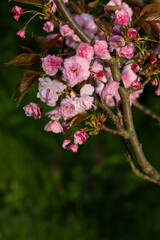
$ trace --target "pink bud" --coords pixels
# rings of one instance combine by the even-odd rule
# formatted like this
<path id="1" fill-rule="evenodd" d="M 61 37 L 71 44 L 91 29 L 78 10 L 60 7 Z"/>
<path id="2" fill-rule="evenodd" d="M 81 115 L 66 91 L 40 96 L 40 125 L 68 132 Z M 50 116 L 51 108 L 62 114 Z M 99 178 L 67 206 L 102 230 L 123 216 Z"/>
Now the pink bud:
<path id="1" fill-rule="evenodd" d="M 26 115 L 29 117 L 33 116 L 35 119 L 40 119 L 41 117 L 41 111 L 39 105 L 35 103 L 31 102 L 31 103 L 23 107 L 23 111 L 24 110 Z"/>
<path id="2" fill-rule="evenodd" d="M 82 144 L 82 143 L 87 141 L 88 138 L 88 134 L 82 130 L 78 130 L 80 131 L 76 131 L 74 135 L 74 143 L 77 144 Z"/>
<path id="3" fill-rule="evenodd" d="M 25 29 L 20 29 L 17 33 L 17 35 L 21 37 L 21 38 L 25 38 Z"/>
<path id="4" fill-rule="evenodd" d="M 78 145 L 71 142 L 71 140 L 64 140 L 62 146 L 64 149 L 71 150 L 73 152 L 77 152 L 78 148 Z"/>
<path id="5" fill-rule="evenodd" d="M 17 15 L 22 15 L 20 14 L 24 11 L 23 10 L 22 8 L 18 6 L 14 6 L 12 9 L 12 13 L 16 14 Z"/>
<path id="6" fill-rule="evenodd" d="M 74 144 L 71 144 L 69 148 L 69 150 L 71 150 L 73 152 L 77 153 L 78 149 L 78 145 Z"/>
<path id="7" fill-rule="evenodd" d="M 133 63 L 131 66 L 131 70 L 135 72 L 138 72 L 140 69 L 139 65 L 137 63 Z"/>
<path id="8" fill-rule="evenodd" d="M 13 16 L 16 21 L 18 21 L 20 17 L 20 15 L 15 15 Z"/>
<path id="9" fill-rule="evenodd" d="M 157 58 L 153 57 L 150 57 L 150 61 L 152 65 L 153 64 L 156 62 L 157 62 Z"/>
<path id="10" fill-rule="evenodd" d="M 136 80 L 131 83 L 131 87 L 134 89 L 139 89 L 141 85 L 141 82 L 137 80 Z"/>
<path id="11" fill-rule="evenodd" d="M 47 123 L 44 129 L 44 130 L 49 132 L 52 131 L 54 133 L 58 133 L 63 132 L 63 129 L 61 125 L 58 121 L 51 121 Z"/>
<path id="12" fill-rule="evenodd" d="M 15 6 L 12 8 L 12 13 L 16 14 L 13 16 L 16 21 L 18 21 L 23 11 L 23 9 L 21 7 Z"/>
<path id="13" fill-rule="evenodd" d="M 158 81 L 155 79 L 151 81 L 152 86 L 158 86 Z"/>
<path id="14" fill-rule="evenodd" d="M 158 88 L 155 93 L 157 96 L 160 96 L 160 89 Z"/>

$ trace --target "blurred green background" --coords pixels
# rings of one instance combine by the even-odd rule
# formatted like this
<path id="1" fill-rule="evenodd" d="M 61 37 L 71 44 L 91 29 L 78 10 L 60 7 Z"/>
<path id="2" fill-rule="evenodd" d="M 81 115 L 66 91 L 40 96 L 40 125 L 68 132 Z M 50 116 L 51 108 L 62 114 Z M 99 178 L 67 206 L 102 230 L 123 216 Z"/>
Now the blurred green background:
<path id="1" fill-rule="evenodd" d="M 1 41 L 0 64 L 1 68 L 0 93 L 0 208 L 0 240 L 106 240 L 160 240 L 160 187 L 142 180 L 134 175 L 124 157 L 124 149 L 120 138 L 103 132 L 95 137 L 90 137 L 88 141 L 80 147 L 78 155 L 62 149 L 61 145 L 64 138 L 63 136 L 45 132 L 43 129 L 48 120 L 46 117 L 36 121 L 32 118 L 27 118 L 24 113 L 22 107 L 31 101 L 36 101 L 36 89 L 32 90 L 21 103 L 19 108 L 16 108 L 16 103 L 10 98 L 16 84 L 21 78 L 21 73 L 12 67 L 7 68 L 2 65 L 23 51 L 17 45 L 37 46 L 30 36 L 31 32 L 37 33 L 40 28 L 39 21 L 34 21 L 28 28 L 26 41 L 16 37 L 16 32 L 25 25 L 25 17 L 17 23 L 12 17 L 11 10 L 14 4 L 4 0 L 0 2 L 1 20 Z M 156 123 L 134 109 L 134 118 L 137 131 L 145 152 L 152 164 L 160 170 L 160 129 Z M 141 98 L 141 102 L 160 115 L 160 98 L 154 95 L 154 87 L 149 87 Z"/>

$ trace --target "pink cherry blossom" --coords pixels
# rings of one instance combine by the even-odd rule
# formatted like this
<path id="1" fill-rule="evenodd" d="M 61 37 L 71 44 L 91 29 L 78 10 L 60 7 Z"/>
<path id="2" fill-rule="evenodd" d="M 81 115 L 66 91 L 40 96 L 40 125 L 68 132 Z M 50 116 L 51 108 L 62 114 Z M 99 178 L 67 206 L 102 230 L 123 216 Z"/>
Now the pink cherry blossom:
<path id="1" fill-rule="evenodd" d="M 128 44 L 128 45 L 119 49 L 118 54 L 121 58 L 122 57 L 129 59 L 133 58 L 134 54 L 134 46 L 133 48 L 132 44 Z"/>
<path id="2" fill-rule="evenodd" d="M 74 143 L 76 144 L 80 144 L 80 145 L 87 141 L 88 137 L 89 137 L 87 133 L 82 130 L 78 130 L 80 131 L 76 131 L 74 135 Z"/>
<path id="3" fill-rule="evenodd" d="M 63 61 L 63 59 L 54 55 L 48 55 L 44 58 L 42 58 L 42 67 L 43 69 L 46 73 L 47 74 L 51 76 L 53 76 L 57 73 L 59 68 L 60 68 L 61 64 Z"/>
<path id="4" fill-rule="evenodd" d="M 53 32 L 54 28 L 54 26 L 53 22 L 49 21 L 45 21 L 47 22 L 43 25 L 43 30 L 47 32 L 48 33 Z"/>
<path id="5" fill-rule="evenodd" d="M 122 3 L 122 0 L 112 0 L 116 5 L 120 7 Z"/>
<path id="6" fill-rule="evenodd" d="M 127 3 L 123 2 L 121 6 L 121 9 L 127 12 L 131 20 L 132 14 L 133 16 L 133 11 L 129 6 Z"/>
<path id="7" fill-rule="evenodd" d="M 133 39 L 137 37 L 137 30 L 135 28 L 131 28 L 127 31 L 127 35 L 131 38 L 133 38 Z"/>
<path id="8" fill-rule="evenodd" d="M 101 41 L 96 41 L 96 42 L 93 47 L 95 55 L 102 59 L 111 59 L 111 57 L 108 50 L 108 45 L 106 41 L 100 40 Z"/>
<path id="9" fill-rule="evenodd" d="M 94 87 L 90 84 L 86 84 L 81 88 L 80 93 L 80 95 L 83 96 L 84 94 L 88 95 L 92 95 L 94 91 Z"/>
<path id="10" fill-rule="evenodd" d="M 50 131 L 54 133 L 59 133 L 63 132 L 63 129 L 61 125 L 58 121 L 52 121 L 48 122 L 44 128 L 44 130 L 50 132 Z"/>
<path id="11" fill-rule="evenodd" d="M 80 44 L 73 39 L 73 35 L 71 36 L 67 36 L 65 40 L 65 44 L 70 48 L 76 49 L 78 46 Z"/>
<path id="12" fill-rule="evenodd" d="M 25 112 L 26 116 L 30 117 L 31 116 L 32 116 L 36 119 L 40 119 L 41 117 L 41 111 L 39 105 L 35 103 L 31 102 L 31 103 L 23 107 L 23 109 Z"/>
<path id="13" fill-rule="evenodd" d="M 91 36 L 89 37 L 94 37 L 94 34 L 97 33 L 98 29 L 97 25 L 95 24 L 93 16 L 87 13 L 83 13 L 79 15 L 75 15 L 74 19 L 75 19 L 78 24 L 83 28 L 86 33 L 89 33 L 87 34 Z"/>
<path id="14" fill-rule="evenodd" d="M 47 77 L 42 77 L 44 78 L 39 78 L 39 91 L 37 95 L 37 97 L 41 99 L 41 101 L 45 102 L 47 105 L 51 106 L 55 106 L 58 99 L 58 94 L 56 93 L 60 93 L 63 92 L 66 87 L 67 86 L 60 82 L 58 82 L 55 80 L 51 80 L 51 79 Z"/>
<path id="15" fill-rule="evenodd" d="M 79 46 L 76 51 L 77 56 L 80 56 L 81 58 L 85 58 L 86 60 L 91 61 L 93 58 L 94 54 L 93 47 L 86 43 L 81 42 Z"/>
<path id="16" fill-rule="evenodd" d="M 62 118 L 62 116 L 59 110 L 61 108 L 57 107 L 51 111 L 46 113 L 46 114 L 50 119 L 51 117 L 51 120 L 57 121 Z"/>
<path id="17" fill-rule="evenodd" d="M 17 35 L 21 37 L 21 38 L 25 38 L 25 29 L 20 29 L 17 33 Z"/>
<path id="18" fill-rule="evenodd" d="M 75 33 L 74 32 L 68 25 L 60 23 L 59 28 L 60 32 L 63 37 L 70 36 L 71 36 Z"/>
<path id="19" fill-rule="evenodd" d="M 85 94 L 83 94 L 81 98 L 80 96 L 80 100 L 81 106 L 85 109 L 83 110 L 87 110 L 91 109 L 91 108 L 93 105 L 94 98 Z"/>
<path id="20" fill-rule="evenodd" d="M 65 120 L 69 118 L 73 118 L 71 117 L 75 116 L 75 107 L 71 100 L 67 98 L 65 98 L 61 101 L 59 110 L 63 119 Z"/>
<path id="21" fill-rule="evenodd" d="M 130 24 L 130 17 L 126 11 L 122 10 L 118 11 L 118 9 L 115 13 L 116 20 L 120 25 L 127 26 Z"/>
<path id="22" fill-rule="evenodd" d="M 109 40 L 110 40 L 110 46 L 109 50 L 112 52 L 114 49 L 118 49 L 124 46 L 125 46 L 125 41 L 123 37 L 118 35 L 115 35 L 111 36 Z"/>
<path id="23" fill-rule="evenodd" d="M 128 66 L 127 64 L 121 74 L 121 77 L 125 87 L 127 88 L 131 87 L 131 83 L 137 79 L 137 75 L 133 70 L 132 72 L 131 65 L 132 64 L 128 64 Z"/>
<path id="24" fill-rule="evenodd" d="M 63 71 L 62 69 L 63 76 L 63 80 L 68 82 L 69 86 L 73 87 L 77 84 L 85 80 L 87 80 L 90 74 L 89 69 L 89 62 L 85 59 L 78 56 L 75 56 L 68 58 L 64 60 Z"/>
<path id="25" fill-rule="evenodd" d="M 99 59 L 98 59 L 94 60 L 94 61 L 91 66 L 91 72 L 94 77 L 101 79 L 104 77 L 103 66 L 101 62 L 100 63 Z"/>
<path id="26" fill-rule="evenodd" d="M 117 95 L 118 93 L 119 83 L 115 81 L 111 81 L 107 82 L 101 93 L 101 98 L 105 100 L 108 96 L 112 96 L 112 97 Z"/>

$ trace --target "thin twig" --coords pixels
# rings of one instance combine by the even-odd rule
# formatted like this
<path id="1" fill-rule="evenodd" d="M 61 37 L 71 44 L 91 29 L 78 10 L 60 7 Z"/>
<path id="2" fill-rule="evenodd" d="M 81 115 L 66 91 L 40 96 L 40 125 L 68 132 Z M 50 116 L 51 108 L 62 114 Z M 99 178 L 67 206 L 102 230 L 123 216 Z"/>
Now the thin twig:
<path id="1" fill-rule="evenodd" d="M 133 102 L 133 106 L 137 108 L 139 110 L 145 114 L 149 116 L 153 119 L 156 120 L 160 125 L 160 117 L 154 113 L 149 109 L 145 107 L 145 106 L 141 104 L 137 101 L 137 100 Z"/>
<path id="2" fill-rule="evenodd" d="M 126 139 L 128 139 L 129 135 L 126 130 L 125 130 L 123 126 L 121 126 L 121 125 L 118 118 L 112 111 L 110 108 L 110 107 L 107 106 L 105 102 L 101 100 L 101 102 L 99 102 L 99 107 L 103 109 L 107 112 L 109 117 L 114 123 L 118 131 L 122 133 L 120 135 L 124 137 Z"/>
<path id="3" fill-rule="evenodd" d="M 111 129 L 107 127 L 104 125 L 100 128 L 103 130 L 109 133 L 111 133 L 115 135 L 119 135 L 123 137 L 124 137 L 124 132 L 119 131 L 114 129 Z"/>

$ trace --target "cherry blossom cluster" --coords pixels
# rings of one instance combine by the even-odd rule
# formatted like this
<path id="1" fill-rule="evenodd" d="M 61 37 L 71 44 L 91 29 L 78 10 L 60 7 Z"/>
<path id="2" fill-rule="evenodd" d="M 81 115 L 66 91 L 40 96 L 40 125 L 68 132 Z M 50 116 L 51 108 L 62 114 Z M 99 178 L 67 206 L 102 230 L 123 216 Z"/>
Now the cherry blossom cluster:
<path id="1" fill-rule="evenodd" d="M 121 84 L 127 89 L 131 90 L 130 95 L 130 104 L 132 105 L 133 101 L 140 96 L 143 91 L 141 87 L 144 81 L 145 77 L 148 77 L 148 71 L 152 72 L 153 77 L 151 83 L 158 87 L 156 91 L 156 95 L 160 95 L 160 91 L 158 75 L 155 67 L 160 58 L 160 44 L 157 44 L 155 51 L 148 51 L 148 46 L 145 46 L 143 37 L 134 23 L 133 18 L 133 11 L 128 4 L 119 0 L 113 0 L 109 1 L 103 10 L 106 18 L 112 23 L 108 32 L 102 31 L 96 22 L 95 18 L 92 14 L 88 13 L 73 14 L 75 20 L 94 41 L 93 46 L 83 42 L 75 33 L 63 20 L 59 19 L 58 25 L 51 16 L 55 16 L 57 7 L 53 0 L 49 0 L 45 7 L 46 11 L 38 14 L 46 20 L 42 28 L 47 34 L 46 38 L 51 39 L 59 33 L 59 38 L 55 44 L 56 48 L 60 50 L 56 53 L 51 51 L 41 55 L 41 67 L 40 71 L 43 72 L 38 81 L 38 88 L 37 97 L 42 103 L 30 103 L 23 108 L 27 116 L 32 116 L 36 119 L 40 119 L 46 103 L 51 109 L 44 114 L 49 117 L 50 121 L 44 126 L 45 131 L 56 133 L 64 133 L 68 138 L 63 142 L 62 147 L 73 152 L 77 152 L 78 146 L 87 141 L 89 135 L 92 135 L 92 116 L 97 114 L 100 110 L 96 103 L 97 99 L 105 101 L 107 106 L 112 107 L 119 105 L 122 101 L 118 90 Z M 113 55 L 119 59 L 119 67 L 121 74 L 121 83 L 114 80 L 109 63 Z M 18 6 L 14 6 L 12 11 L 17 22 L 23 12 L 27 11 Z M 25 38 L 26 25 L 24 28 L 19 30 L 16 34 L 22 38 Z M 75 126 L 71 122 L 83 116 L 85 120 Z M 113 11 L 107 8 L 107 6 L 116 6 L 117 10 Z M 149 57 L 150 61 L 144 64 L 145 56 Z M 64 0 L 65 4 L 69 0 Z M 156 25 L 160 27 L 160 23 Z"/>

